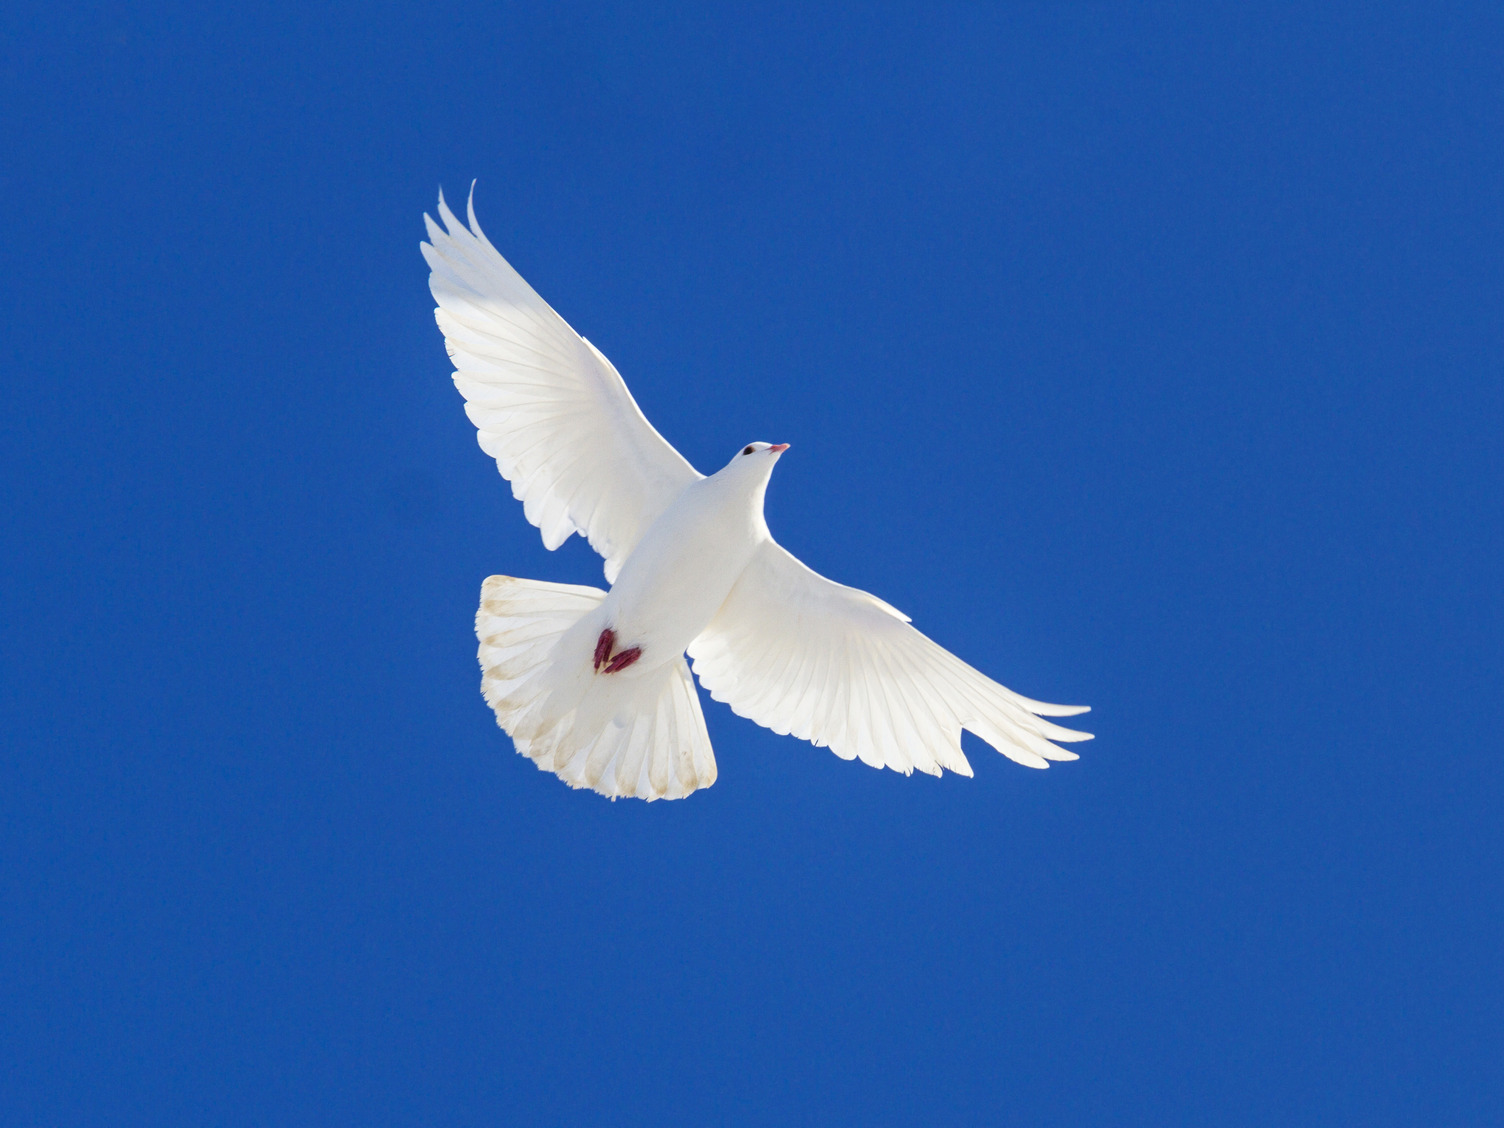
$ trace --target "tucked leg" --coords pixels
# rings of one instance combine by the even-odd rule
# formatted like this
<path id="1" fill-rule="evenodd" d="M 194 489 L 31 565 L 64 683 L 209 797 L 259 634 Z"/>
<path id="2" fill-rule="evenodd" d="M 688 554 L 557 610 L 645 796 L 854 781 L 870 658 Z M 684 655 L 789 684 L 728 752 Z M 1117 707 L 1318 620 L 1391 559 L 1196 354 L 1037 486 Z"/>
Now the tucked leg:
<path id="1" fill-rule="evenodd" d="M 594 667 L 597 672 L 610 659 L 615 640 L 614 631 L 607 627 L 600 632 L 594 653 Z"/>
<path id="2" fill-rule="evenodd" d="M 603 672 L 608 674 L 617 672 L 633 664 L 641 655 L 641 649 L 637 647 L 632 647 L 615 655 L 606 666 Z"/>

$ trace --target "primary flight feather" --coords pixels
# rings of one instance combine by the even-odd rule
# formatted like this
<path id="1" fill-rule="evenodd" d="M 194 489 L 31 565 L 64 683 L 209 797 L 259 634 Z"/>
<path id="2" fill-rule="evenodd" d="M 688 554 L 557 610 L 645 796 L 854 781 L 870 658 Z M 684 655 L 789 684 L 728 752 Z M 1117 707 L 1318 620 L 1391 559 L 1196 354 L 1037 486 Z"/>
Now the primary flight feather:
<path id="1" fill-rule="evenodd" d="M 422 243 L 441 331 L 482 450 L 491 455 L 550 550 L 579 532 L 604 559 L 609 590 L 493 576 L 485 580 L 476 622 L 484 697 L 520 752 L 570 784 L 614 797 L 678 798 L 715 782 L 717 768 L 687 663 L 713 698 L 780 734 L 790 734 L 878 768 L 973 774 L 959 742 L 965 728 L 1010 758 L 1033 768 L 1078 757 L 1055 744 L 1091 738 L 1043 719 L 1088 711 L 1029 700 L 994 682 L 914 629 L 906 616 L 874 596 L 815 574 L 773 540 L 762 514 L 766 485 L 787 444 L 751 443 L 709 478 L 696 471 L 646 420 L 614 366 L 537 295 L 483 235 L 470 201 L 467 226 L 455 216 L 440 194 L 438 223 L 425 214 L 429 242 Z"/>

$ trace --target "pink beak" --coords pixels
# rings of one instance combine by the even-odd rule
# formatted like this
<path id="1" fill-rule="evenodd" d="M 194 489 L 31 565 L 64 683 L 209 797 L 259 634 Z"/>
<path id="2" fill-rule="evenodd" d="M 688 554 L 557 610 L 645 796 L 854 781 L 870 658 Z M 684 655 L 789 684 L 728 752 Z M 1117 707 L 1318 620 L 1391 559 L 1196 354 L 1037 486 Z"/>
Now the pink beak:
<path id="1" fill-rule="evenodd" d="M 791 446 L 787 443 L 772 445 L 768 448 L 770 453 L 780 453 L 786 450 Z"/>

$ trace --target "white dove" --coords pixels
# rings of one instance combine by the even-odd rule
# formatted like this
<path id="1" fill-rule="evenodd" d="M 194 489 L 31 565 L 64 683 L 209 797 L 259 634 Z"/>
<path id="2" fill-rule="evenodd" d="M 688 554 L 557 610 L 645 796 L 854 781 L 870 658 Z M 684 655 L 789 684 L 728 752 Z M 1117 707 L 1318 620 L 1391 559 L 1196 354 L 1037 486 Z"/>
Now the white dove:
<path id="1" fill-rule="evenodd" d="M 907 617 L 871 594 L 833 582 L 809 569 L 774 541 L 763 517 L 765 487 L 787 444 L 750 443 L 709 478 L 699 473 L 647 422 L 612 363 L 550 308 L 488 241 L 476 220 L 472 193 L 466 229 L 439 195 L 441 228 L 425 213 L 429 242 L 421 244 L 455 380 L 484 451 L 493 458 L 551 551 L 578 532 L 603 556 L 610 590 L 498 576 L 484 580 L 476 622 L 483 695 L 519 752 L 571 785 L 612 797 L 679 798 L 716 781 L 717 768 L 685 654 L 709 695 L 759 724 L 877 767 L 973 775 L 960 743 L 963 727 L 1020 764 L 1039 768 L 1078 756 L 1051 743 L 1091 737 L 1039 718 L 1088 711 L 1029 700 L 989 679 L 911 627 Z"/>

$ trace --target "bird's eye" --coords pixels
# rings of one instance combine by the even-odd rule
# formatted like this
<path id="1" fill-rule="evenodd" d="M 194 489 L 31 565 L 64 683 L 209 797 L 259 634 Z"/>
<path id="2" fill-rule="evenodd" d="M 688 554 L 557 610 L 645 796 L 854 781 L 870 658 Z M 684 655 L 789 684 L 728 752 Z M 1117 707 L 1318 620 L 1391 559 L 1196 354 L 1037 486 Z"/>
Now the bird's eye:
<path id="1" fill-rule="evenodd" d="M 755 447 L 750 445 L 742 450 L 741 454 L 745 456 L 754 453 Z"/>

